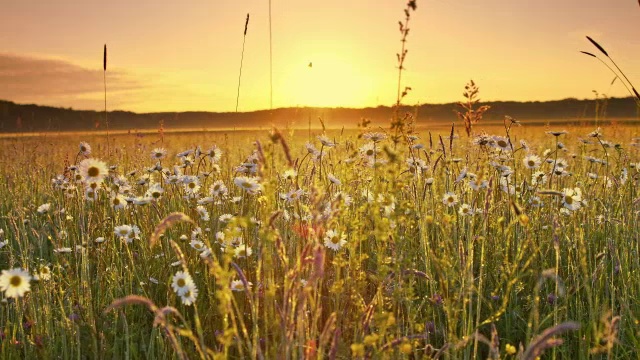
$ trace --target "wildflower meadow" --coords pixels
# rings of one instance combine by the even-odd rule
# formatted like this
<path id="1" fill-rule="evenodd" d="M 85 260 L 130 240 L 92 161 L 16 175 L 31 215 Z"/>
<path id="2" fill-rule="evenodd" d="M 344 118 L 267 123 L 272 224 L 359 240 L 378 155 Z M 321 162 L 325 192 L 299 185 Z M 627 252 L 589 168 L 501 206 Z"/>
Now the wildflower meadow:
<path id="1" fill-rule="evenodd" d="M 108 152 L 104 135 L 52 135 L 41 138 L 2 138 L 0 158 L 0 291 L 0 357 L 5 358 L 450 358 L 636 358 L 639 341 L 640 257 L 638 253 L 640 160 L 637 128 L 619 126 L 595 127 L 570 125 L 560 128 L 522 124 L 508 117 L 503 126 L 475 127 L 469 137 L 463 127 L 407 128 L 398 136 L 386 129 L 262 132 L 171 134 L 145 136 L 114 135 Z"/>

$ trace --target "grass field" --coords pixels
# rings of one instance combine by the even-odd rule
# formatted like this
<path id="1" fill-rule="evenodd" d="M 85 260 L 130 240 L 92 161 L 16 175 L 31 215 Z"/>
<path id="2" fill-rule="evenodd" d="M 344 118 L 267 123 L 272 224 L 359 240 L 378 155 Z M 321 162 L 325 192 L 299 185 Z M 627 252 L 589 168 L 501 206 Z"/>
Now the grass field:
<path id="1" fill-rule="evenodd" d="M 334 358 L 458 358 L 549 359 L 638 358 L 640 345 L 640 194 L 639 130 L 637 126 L 572 126 L 553 128 L 507 123 L 503 126 L 475 127 L 475 136 L 467 137 L 462 127 L 441 127 L 402 133 L 397 142 L 383 129 L 263 132 L 256 131 L 130 135 L 112 135 L 108 155 L 105 135 L 63 134 L 0 139 L 0 282 L 0 358 L 87 359 L 259 358 L 270 359 Z"/>

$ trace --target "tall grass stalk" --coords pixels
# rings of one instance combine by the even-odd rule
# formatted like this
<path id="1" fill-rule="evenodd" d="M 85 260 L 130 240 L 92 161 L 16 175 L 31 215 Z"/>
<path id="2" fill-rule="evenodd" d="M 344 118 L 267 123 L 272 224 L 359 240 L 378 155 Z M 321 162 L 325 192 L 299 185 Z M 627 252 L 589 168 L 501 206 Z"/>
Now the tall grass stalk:
<path id="1" fill-rule="evenodd" d="M 400 52 L 396 54 L 398 71 L 397 92 L 396 103 L 394 109 L 394 116 L 391 125 L 391 129 L 394 133 L 393 137 L 394 143 L 394 147 L 401 141 L 405 131 L 405 127 L 408 119 L 400 114 L 400 110 L 402 99 L 407 95 L 411 88 L 407 86 L 402 91 L 402 74 L 405 69 L 405 62 L 408 51 L 406 44 L 410 29 L 409 24 L 411 17 L 411 12 L 416 10 L 417 8 L 416 0 L 409 0 L 404 10 L 404 20 L 398 22 L 401 36 L 401 47 Z"/>
<path id="2" fill-rule="evenodd" d="M 104 110 L 105 122 L 107 130 L 106 132 L 107 140 L 107 152 L 109 156 L 111 155 L 110 150 L 109 124 L 107 109 L 107 92 L 106 81 L 107 59 L 107 46 L 108 45 L 104 44 L 103 53 L 103 73 L 104 95 Z"/>
<path id="3" fill-rule="evenodd" d="M 634 99 L 638 107 L 640 107 L 640 94 L 635 88 L 630 80 L 604 48 L 600 44 L 590 37 L 586 36 L 587 39 L 612 63 L 617 70 L 617 72 L 614 70 L 605 62 L 597 56 L 589 52 L 583 51 L 580 52 L 584 54 L 593 57 L 597 59 L 609 69 L 616 77 L 620 78 L 622 83 L 630 94 Z M 622 78 L 619 76 L 622 75 Z"/>
<path id="4" fill-rule="evenodd" d="M 238 112 L 238 110 L 240 91 L 241 79 L 243 63 L 245 45 L 250 15 L 247 12 L 247 14 L 244 27 L 243 38 L 242 51 L 241 53 L 240 66 L 238 79 L 237 94 L 235 112 Z"/>

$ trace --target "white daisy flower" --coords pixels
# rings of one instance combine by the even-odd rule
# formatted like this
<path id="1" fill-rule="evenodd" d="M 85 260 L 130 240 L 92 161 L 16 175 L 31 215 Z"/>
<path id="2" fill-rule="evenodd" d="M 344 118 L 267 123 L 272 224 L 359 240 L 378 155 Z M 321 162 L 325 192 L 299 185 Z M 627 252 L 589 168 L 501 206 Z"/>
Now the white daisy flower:
<path id="1" fill-rule="evenodd" d="M 182 294 L 179 294 L 181 300 L 184 305 L 189 306 L 195 303 L 198 294 L 198 290 L 194 283 L 191 283 L 187 285 Z"/>
<path id="2" fill-rule="evenodd" d="M 239 187 L 245 191 L 252 194 L 257 192 L 260 191 L 261 187 L 259 183 L 258 182 L 257 178 L 253 177 L 252 177 L 241 176 L 234 179 L 234 183 Z"/>
<path id="3" fill-rule="evenodd" d="M 296 190 L 294 189 L 285 194 L 285 198 L 287 202 L 294 202 L 298 200 L 304 195 L 304 191 L 302 189 L 298 189 Z"/>
<path id="4" fill-rule="evenodd" d="M 215 145 L 213 145 L 208 151 L 207 149 L 206 155 L 210 158 L 212 162 L 216 163 L 219 162 L 223 153 L 222 150 Z"/>
<path id="5" fill-rule="evenodd" d="M 202 241 L 198 240 L 191 240 L 190 242 L 190 246 L 194 249 L 198 251 L 202 251 L 206 249 L 206 247 L 204 243 Z"/>
<path id="6" fill-rule="evenodd" d="M 228 189 L 227 188 L 222 180 L 218 180 L 213 183 L 209 189 L 209 193 L 213 198 L 218 197 L 226 195 L 228 193 Z"/>
<path id="7" fill-rule="evenodd" d="M 186 150 L 177 154 L 176 156 L 179 158 L 185 157 L 193 153 L 195 151 L 192 149 L 188 149 L 190 150 Z"/>
<path id="8" fill-rule="evenodd" d="M 243 282 L 240 280 L 233 280 L 230 285 L 231 290 L 234 291 L 243 291 L 245 290 L 245 286 Z M 247 282 L 248 288 L 250 290 L 253 284 L 251 282 Z"/>
<path id="9" fill-rule="evenodd" d="M 242 244 L 235 248 L 234 252 L 234 256 L 237 258 L 245 258 L 251 256 L 253 252 L 251 248 L 251 247 L 246 246 L 246 244 Z"/>
<path id="10" fill-rule="evenodd" d="M 45 214 L 49 212 L 50 210 L 51 205 L 49 203 L 45 203 L 45 204 L 40 205 L 37 210 L 38 213 L 41 214 Z"/>
<path id="11" fill-rule="evenodd" d="M 84 193 L 84 197 L 86 201 L 92 202 L 96 200 L 98 196 L 98 193 L 96 189 L 90 187 L 86 187 Z"/>
<path id="12" fill-rule="evenodd" d="M 115 235 L 121 238 L 125 238 L 129 236 L 132 232 L 132 227 L 129 225 L 121 225 L 115 227 L 114 230 Z"/>
<path id="13" fill-rule="evenodd" d="M 210 204 L 215 202 L 215 199 L 212 197 L 203 197 L 205 198 L 198 199 L 197 202 L 198 205 L 205 205 Z"/>
<path id="14" fill-rule="evenodd" d="M 125 197 L 121 194 L 116 194 L 114 193 L 111 198 L 110 203 L 114 210 L 121 210 L 127 207 L 127 202 Z"/>
<path id="15" fill-rule="evenodd" d="M 152 202 L 154 199 L 150 197 L 145 197 L 139 196 L 141 197 L 137 197 L 133 198 L 133 204 L 140 206 L 146 205 Z"/>
<path id="16" fill-rule="evenodd" d="M 328 176 L 327 177 L 330 182 L 338 186 L 341 185 L 341 181 L 336 177 L 332 174 L 330 173 L 326 175 Z"/>
<path id="17" fill-rule="evenodd" d="M 582 193 L 580 189 L 576 187 L 572 189 L 570 188 L 565 188 L 563 191 L 562 205 L 568 210 L 575 211 L 579 209 L 582 205 Z"/>
<path id="18" fill-rule="evenodd" d="M 312 143 L 307 142 L 305 145 L 305 149 L 306 148 L 308 153 L 314 155 L 312 154 L 317 154 L 315 153 L 319 152 Z"/>
<path id="19" fill-rule="evenodd" d="M 363 145 L 359 148 L 359 151 L 362 157 L 367 158 L 373 158 L 374 156 L 377 152 L 377 150 L 373 142 L 370 142 Z"/>
<path id="20" fill-rule="evenodd" d="M 377 143 L 387 138 L 387 135 L 383 133 L 375 132 L 371 132 L 363 134 L 363 138 L 370 140 Z"/>
<path id="21" fill-rule="evenodd" d="M 182 295 L 190 289 L 190 285 L 194 284 L 193 280 L 189 273 L 181 271 L 177 271 L 173 277 L 171 286 L 175 293 L 179 295 Z"/>
<path id="22" fill-rule="evenodd" d="M 220 215 L 218 219 L 220 222 L 227 223 L 233 219 L 235 217 L 231 214 L 222 214 L 224 215 Z"/>
<path id="23" fill-rule="evenodd" d="M 180 183 L 181 181 L 181 175 L 168 175 L 166 179 L 166 183 L 171 185 L 175 185 Z"/>
<path id="24" fill-rule="evenodd" d="M 326 135 L 321 135 L 317 136 L 317 138 L 321 143 L 324 147 L 332 147 L 336 145 L 335 142 L 331 141 Z"/>
<path id="25" fill-rule="evenodd" d="M 186 175 L 182 177 L 182 181 L 184 185 L 184 188 L 188 195 L 189 194 L 196 194 L 200 189 L 200 183 L 199 179 L 195 176 Z"/>
<path id="26" fill-rule="evenodd" d="M 154 200 L 158 200 L 163 196 L 164 190 L 161 185 L 162 184 L 156 183 L 152 183 L 149 187 L 145 194 L 145 197 L 150 198 Z"/>
<path id="27" fill-rule="evenodd" d="M 208 221 L 210 218 L 209 213 L 205 207 L 201 205 L 198 205 L 196 209 L 199 215 L 200 215 L 200 219 L 204 221 Z"/>
<path id="28" fill-rule="evenodd" d="M 90 145 L 86 142 L 81 142 L 79 146 L 79 151 L 82 155 L 86 156 L 90 155 L 92 150 Z"/>
<path id="29" fill-rule="evenodd" d="M 41 265 L 38 270 L 38 271 L 37 275 L 39 280 L 43 281 L 47 281 L 51 279 L 51 271 L 49 267 L 45 265 Z"/>
<path id="30" fill-rule="evenodd" d="M 160 160 L 166 157 L 167 153 L 167 150 L 163 148 L 156 148 L 152 150 L 151 155 L 151 159 L 154 160 Z"/>
<path id="31" fill-rule="evenodd" d="M 289 169 L 285 171 L 284 171 L 281 177 L 287 180 L 294 180 L 297 176 L 298 175 L 296 171 L 293 169 Z"/>
<path id="32" fill-rule="evenodd" d="M 474 214 L 474 211 L 472 207 L 468 204 L 462 204 L 459 209 L 458 212 L 461 216 L 469 216 Z"/>
<path id="33" fill-rule="evenodd" d="M 452 192 L 449 192 L 445 193 L 442 200 L 443 204 L 449 207 L 455 206 L 458 202 L 458 198 L 456 194 Z"/>
<path id="34" fill-rule="evenodd" d="M 79 168 L 79 172 L 86 183 L 101 183 L 108 174 L 108 168 L 105 162 L 92 158 L 86 159 L 81 162 Z"/>
<path id="35" fill-rule="evenodd" d="M 463 180 L 467 177 L 468 171 L 467 167 L 464 167 L 461 171 L 459 175 L 457 177 L 455 181 L 455 183 L 458 183 Z"/>
<path id="36" fill-rule="evenodd" d="M 347 243 L 346 239 L 346 235 L 344 233 L 340 234 L 340 233 L 334 230 L 328 230 L 325 234 L 324 241 L 324 245 L 329 248 L 335 251 L 339 250 Z"/>
<path id="37" fill-rule="evenodd" d="M 543 205 L 543 203 L 540 197 L 535 196 L 530 198 L 529 203 L 530 203 L 532 207 L 542 207 Z"/>
<path id="38" fill-rule="evenodd" d="M 531 169 L 536 169 L 540 166 L 541 162 L 541 161 L 540 157 L 534 154 L 530 154 L 523 159 L 523 162 L 526 168 Z"/>
<path id="39" fill-rule="evenodd" d="M 511 144 L 508 138 L 501 136 L 494 136 L 492 140 L 493 140 L 492 144 L 493 142 L 494 147 L 503 151 L 507 151 L 511 150 Z"/>
<path id="40" fill-rule="evenodd" d="M 20 268 L 16 268 L 9 270 L 3 270 L 0 276 L 0 291 L 4 291 L 5 297 L 10 298 L 14 298 L 23 297 L 26 292 L 30 291 L 30 282 L 32 278 L 30 274 L 26 271 Z"/>
<path id="41" fill-rule="evenodd" d="M 565 130 L 560 130 L 562 131 L 547 131 L 546 133 L 554 136 L 557 137 L 561 135 L 569 133 Z"/>
<path id="42" fill-rule="evenodd" d="M 547 179 L 547 175 L 543 172 L 541 171 L 537 171 L 532 175 L 532 179 L 531 181 L 533 186 L 546 183 L 548 178 Z"/>

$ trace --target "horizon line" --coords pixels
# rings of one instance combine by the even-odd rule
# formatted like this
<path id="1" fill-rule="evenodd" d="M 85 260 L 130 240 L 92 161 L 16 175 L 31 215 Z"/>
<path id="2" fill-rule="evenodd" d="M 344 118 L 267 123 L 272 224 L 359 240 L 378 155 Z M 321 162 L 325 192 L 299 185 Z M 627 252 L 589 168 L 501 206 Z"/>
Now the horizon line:
<path id="1" fill-rule="evenodd" d="M 150 114 L 185 113 L 239 114 L 244 114 L 269 111 L 273 111 L 293 109 L 336 109 L 359 110 L 381 108 L 393 108 L 397 105 L 384 105 L 380 104 L 374 106 L 354 107 L 334 106 L 336 107 L 326 106 L 305 106 L 299 105 L 295 106 L 259 109 L 247 111 L 227 111 L 205 110 L 162 111 L 152 112 L 141 112 L 119 109 L 108 110 L 107 113 L 121 112 L 137 114 L 137 115 Z M 571 97 L 566 97 L 561 99 L 541 100 L 527 100 L 523 101 L 513 100 L 496 100 L 480 101 L 476 104 L 501 103 L 533 103 L 558 102 L 570 100 L 583 101 L 597 101 L 601 99 L 595 99 Z M 100 113 L 104 113 L 104 110 L 87 109 L 59 106 L 36 104 L 38 103 L 21 103 L 10 100 L 0 99 L 0 102 L 6 102 L 21 106 L 31 106 L 44 107 L 72 111 L 83 111 Z M 458 105 L 461 101 L 429 103 L 428 102 L 411 105 L 407 104 L 399 104 L 403 108 L 412 108 L 424 106 Z M 606 97 L 607 100 L 617 99 L 621 100 L 628 99 L 636 99 L 632 96 L 618 97 Z"/>

